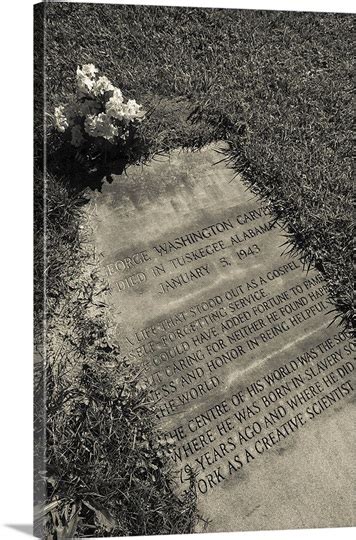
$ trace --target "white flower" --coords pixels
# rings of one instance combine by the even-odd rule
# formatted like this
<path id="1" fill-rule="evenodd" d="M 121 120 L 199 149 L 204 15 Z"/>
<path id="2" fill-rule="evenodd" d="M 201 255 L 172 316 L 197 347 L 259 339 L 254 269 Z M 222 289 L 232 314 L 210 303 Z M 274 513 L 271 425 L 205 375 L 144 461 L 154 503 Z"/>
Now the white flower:
<path id="1" fill-rule="evenodd" d="M 111 142 L 114 142 L 114 137 L 118 135 L 118 128 L 112 124 L 110 116 L 105 113 L 101 113 L 98 115 L 88 115 L 85 120 L 84 125 L 85 130 L 87 134 L 93 137 L 102 137 Z"/>
<path id="2" fill-rule="evenodd" d="M 116 88 L 115 87 L 112 97 L 107 101 L 106 106 L 106 113 L 112 117 L 117 119 L 121 119 L 124 117 L 123 104 L 123 97 L 120 89 Z"/>
<path id="3" fill-rule="evenodd" d="M 63 132 L 69 127 L 68 120 L 64 113 L 64 106 L 59 106 L 55 108 L 54 116 L 55 118 L 55 124 L 56 128 L 59 132 Z"/>
<path id="4" fill-rule="evenodd" d="M 118 101 L 124 102 L 123 101 L 123 96 L 121 90 L 118 88 L 114 88 L 113 93 L 113 97 Z"/>
<path id="5" fill-rule="evenodd" d="M 78 148 L 79 147 L 85 142 L 85 140 L 83 136 L 82 131 L 79 125 L 78 124 L 74 126 L 73 127 L 71 131 L 72 138 L 71 139 L 71 144 L 76 147 Z"/>
<path id="6" fill-rule="evenodd" d="M 82 66 L 82 73 L 90 78 L 95 78 L 95 74 L 99 71 L 93 64 L 86 64 Z"/>
<path id="7" fill-rule="evenodd" d="M 129 121 L 130 121 L 134 120 L 143 116 L 143 114 L 140 110 L 142 106 L 138 104 L 135 100 L 128 100 L 127 104 L 124 105 L 124 118 Z"/>
<path id="8" fill-rule="evenodd" d="M 92 137 L 101 137 L 113 143 L 118 141 L 119 136 L 125 141 L 129 135 L 129 124 L 134 121 L 143 119 L 145 115 L 141 105 L 134 100 L 129 100 L 125 104 L 121 90 L 115 87 L 106 76 L 97 77 L 98 70 L 94 64 L 85 64 L 77 67 L 76 75 L 77 87 L 77 96 L 66 105 L 57 107 L 54 114 L 56 127 L 61 133 L 71 128 L 71 144 L 77 147 L 81 146 L 86 139 L 85 133 Z M 99 112 L 105 107 L 105 112 Z M 84 119 L 84 129 L 81 125 Z"/>
<path id="9" fill-rule="evenodd" d="M 131 114 L 137 114 L 139 111 L 141 107 L 136 101 L 137 100 L 128 100 L 127 105 L 128 112 L 129 110 Z"/>
<path id="10" fill-rule="evenodd" d="M 94 83 L 94 79 L 90 76 L 88 76 L 78 65 L 76 75 L 77 89 L 80 94 L 86 95 L 90 95 L 93 88 Z"/>
<path id="11" fill-rule="evenodd" d="M 95 96 L 99 96 L 104 94 L 104 93 L 109 91 L 113 91 L 115 88 L 109 79 L 105 76 L 100 76 L 97 81 L 95 81 L 92 87 L 93 92 Z"/>

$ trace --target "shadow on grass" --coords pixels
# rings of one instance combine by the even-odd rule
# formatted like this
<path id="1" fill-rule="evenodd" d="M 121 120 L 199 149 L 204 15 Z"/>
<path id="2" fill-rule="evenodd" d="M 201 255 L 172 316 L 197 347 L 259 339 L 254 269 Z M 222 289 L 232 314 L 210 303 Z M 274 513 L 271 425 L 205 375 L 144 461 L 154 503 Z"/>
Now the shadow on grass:
<path id="1" fill-rule="evenodd" d="M 100 191 L 105 181 L 112 183 L 113 179 L 112 175 L 121 175 L 127 166 L 132 162 L 132 157 L 125 155 L 116 155 L 107 152 L 99 154 L 95 156 L 89 156 L 65 144 L 54 153 L 50 157 L 47 164 L 48 171 L 56 177 L 60 177 L 65 178 L 68 187 L 71 192 L 78 193 L 87 188 Z"/>

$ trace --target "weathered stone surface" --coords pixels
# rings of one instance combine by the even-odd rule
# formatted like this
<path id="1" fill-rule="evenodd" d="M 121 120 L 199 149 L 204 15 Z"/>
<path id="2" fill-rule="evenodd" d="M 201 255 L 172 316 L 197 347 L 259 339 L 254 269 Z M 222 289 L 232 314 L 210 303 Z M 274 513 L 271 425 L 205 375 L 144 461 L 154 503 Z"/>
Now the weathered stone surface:
<path id="1" fill-rule="evenodd" d="M 196 470 L 200 509 L 211 521 L 209 531 L 227 531 L 307 527 L 350 526 L 352 521 L 353 457 L 353 368 L 350 341 L 332 321 L 324 283 L 317 271 L 306 273 L 301 262 L 283 253 L 285 239 L 279 226 L 272 227 L 267 206 L 257 199 L 223 162 L 215 164 L 222 157 L 212 145 L 199 153 L 173 152 L 168 160 L 154 161 L 147 167 L 135 167 L 93 196 L 90 212 L 94 244 L 100 253 L 101 267 L 111 286 L 109 299 L 117 337 L 124 353 L 143 360 L 146 372 L 143 377 L 150 388 L 161 426 L 177 443 L 172 457 L 183 487 L 187 477 L 185 466 L 189 464 Z"/>

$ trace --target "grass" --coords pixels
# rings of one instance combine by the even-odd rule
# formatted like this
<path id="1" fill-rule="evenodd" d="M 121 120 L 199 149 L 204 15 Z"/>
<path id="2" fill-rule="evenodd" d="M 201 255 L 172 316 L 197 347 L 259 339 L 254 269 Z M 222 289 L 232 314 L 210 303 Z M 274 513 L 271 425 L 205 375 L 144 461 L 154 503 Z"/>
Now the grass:
<path id="1" fill-rule="evenodd" d="M 351 92 L 353 15 L 325 14 L 102 5 L 55 4 L 47 5 L 48 53 L 47 57 L 48 111 L 65 100 L 72 90 L 76 65 L 91 61 L 127 94 L 155 110 L 145 128 L 152 152 L 171 149 L 177 146 L 198 147 L 209 141 L 223 139 L 230 143 L 233 162 L 255 189 L 272 201 L 276 215 L 286 226 L 291 239 L 309 262 L 316 264 L 326 277 L 331 296 L 344 323 L 351 324 L 352 302 L 352 160 L 352 109 Z"/>

